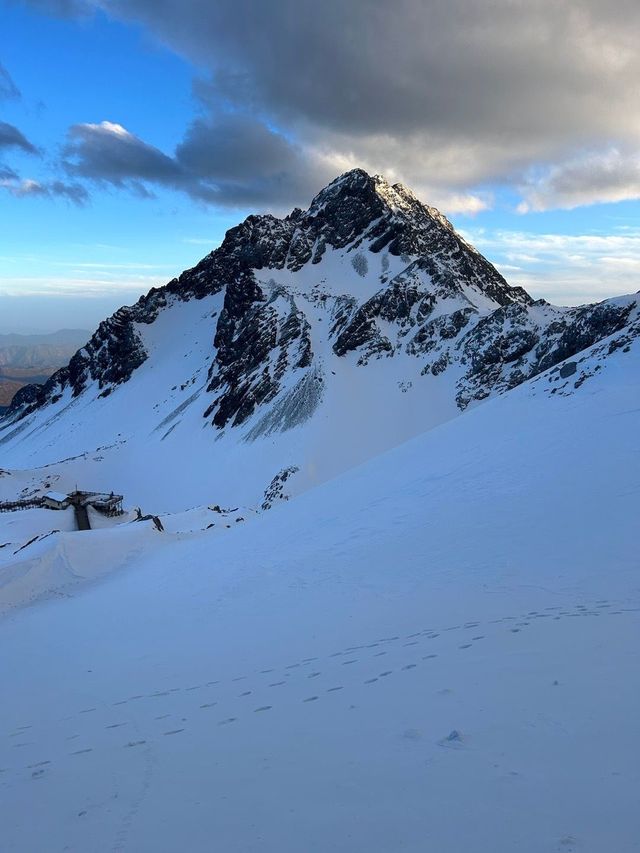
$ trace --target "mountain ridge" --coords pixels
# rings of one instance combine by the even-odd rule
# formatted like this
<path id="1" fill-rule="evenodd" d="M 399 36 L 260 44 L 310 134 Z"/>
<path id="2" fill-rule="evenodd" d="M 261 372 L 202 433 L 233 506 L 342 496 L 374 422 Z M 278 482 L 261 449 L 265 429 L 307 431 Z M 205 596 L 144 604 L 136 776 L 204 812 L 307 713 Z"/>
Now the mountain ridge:
<path id="1" fill-rule="evenodd" d="M 179 500 L 216 500 L 258 506 L 281 473 L 296 468 L 281 497 L 331 476 L 463 412 L 467 408 L 551 370 L 549 394 L 576 393 L 614 350 L 624 350 L 640 332 L 640 304 L 637 296 L 621 297 L 590 306 L 560 309 L 509 285 L 495 268 L 457 234 L 450 222 L 403 187 L 354 169 L 320 190 L 306 211 L 296 209 L 286 217 L 250 216 L 226 234 L 222 244 L 194 267 L 106 319 L 83 348 L 44 385 L 20 390 L 0 424 L 2 454 L 20 465 L 25 455 L 36 465 L 55 463 L 62 456 L 85 456 L 88 469 L 73 476 L 97 478 L 97 486 L 156 499 L 162 488 L 138 489 L 160 475 L 155 460 L 161 455 L 174 484 L 182 483 Z M 211 483 L 198 483 L 189 452 L 192 444 Z M 123 460 L 129 455 L 141 474 L 132 484 Z M 97 447 L 111 447 L 100 465 L 89 464 Z"/>

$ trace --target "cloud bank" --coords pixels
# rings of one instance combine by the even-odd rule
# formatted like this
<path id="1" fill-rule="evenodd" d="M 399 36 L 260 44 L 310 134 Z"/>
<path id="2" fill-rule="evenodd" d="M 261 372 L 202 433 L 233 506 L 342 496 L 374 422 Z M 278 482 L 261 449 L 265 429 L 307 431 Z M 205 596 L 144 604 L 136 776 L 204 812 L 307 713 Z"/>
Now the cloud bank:
<path id="1" fill-rule="evenodd" d="M 450 210 L 477 211 L 491 202 L 485 187 L 504 184 L 522 192 L 522 211 L 640 197 L 636 172 L 640 140 L 640 112 L 637 108 L 640 56 L 635 39 L 640 27 L 640 4 L 632 0 L 489 0 L 476 4 L 463 0 L 324 0 L 121 0 L 31 0 L 31 5 L 66 16 L 90 14 L 97 9 L 116 19 L 141 25 L 159 41 L 205 71 L 194 87 L 206 115 L 186 128 L 183 141 L 173 153 L 162 152 L 135 136 L 121 137 L 106 125 L 77 125 L 71 132 L 67 154 L 70 170 L 79 176 L 149 194 L 155 186 L 171 186 L 203 202 L 224 205 L 258 204 L 269 198 L 286 205 L 303 201 L 327 178 L 354 163 L 412 185 L 424 196 Z M 107 161 L 101 166 L 95 155 L 101 145 Z"/>

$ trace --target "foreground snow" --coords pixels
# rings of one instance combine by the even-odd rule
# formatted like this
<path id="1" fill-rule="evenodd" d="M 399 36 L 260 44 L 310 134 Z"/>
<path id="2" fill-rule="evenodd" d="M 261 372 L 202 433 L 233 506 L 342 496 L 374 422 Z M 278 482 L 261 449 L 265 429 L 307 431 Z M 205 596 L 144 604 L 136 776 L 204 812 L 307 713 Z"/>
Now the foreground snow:
<path id="1" fill-rule="evenodd" d="M 550 397 L 544 376 L 244 524 L 220 531 L 157 534 L 140 524 L 61 537 L 81 544 L 85 564 L 121 549 L 121 568 L 86 586 L 67 586 L 64 596 L 15 611 L 0 623 L 2 706 L 0 710 L 0 817 L 4 850 L 256 851 L 447 851 L 623 853 L 640 849 L 637 816 L 640 734 L 639 606 L 637 540 L 640 403 L 638 352 L 616 353 L 579 395 Z"/>

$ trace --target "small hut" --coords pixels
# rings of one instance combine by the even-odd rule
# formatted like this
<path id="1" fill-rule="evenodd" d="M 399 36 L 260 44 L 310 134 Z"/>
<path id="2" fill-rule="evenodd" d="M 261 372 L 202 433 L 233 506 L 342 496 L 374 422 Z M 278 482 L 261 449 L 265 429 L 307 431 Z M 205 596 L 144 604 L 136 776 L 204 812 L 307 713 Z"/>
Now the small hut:
<path id="1" fill-rule="evenodd" d="M 43 506 L 50 509 L 59 510 L 65 510 L 70 504 L 68 496 L 64 493 L 52 491 L 44 495 L 43 500 Z"/>

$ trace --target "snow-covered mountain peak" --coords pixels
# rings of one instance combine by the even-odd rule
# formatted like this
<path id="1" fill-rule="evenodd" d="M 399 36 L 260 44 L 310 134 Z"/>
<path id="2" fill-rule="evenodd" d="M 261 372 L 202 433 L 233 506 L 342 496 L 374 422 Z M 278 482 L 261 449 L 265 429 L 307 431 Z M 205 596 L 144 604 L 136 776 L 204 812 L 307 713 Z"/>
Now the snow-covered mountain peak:
<path id="1" fill-rule="evenodd" d="M 314 197 L 307 213 L 317 215 L 324 211 L 328 205 L 334 205 L 338 202 L 343 202 L 351 198 L 357 198 L 364 204 L 379 212 L 386 206 L 390 211 L 409 210 L 413 202 L 418 202 L 417 198 L 401 184 L 392 185 L 381 175 L 371 175 L 361 168 L 355 168 L 337 177 Z"/>
<path id="2" fill-rule="evenodd" d="M 627 297 L 572 310 L 533 301 L 522 288 L 511 287 L 490 262 L 467 244 L 439 212 L 422 203 L 411 191 L 357 168 L 337 178 L 315 197 L 307 210 L 296 209 L 285 218 L 253 215 L 228 231 L 221 245 L 193 268 L 105 320 L 84 347 L 44 385 L 22 388 L 0 426 L 0 442 L 4 464 L 42 464 L 124 443 L 144 469 L 142 481 L 153 484 L 159 453 L 191 499 L 195 489 L 198 499 L 254 504 L 283 471 L 296 469 L 295 482 L 323 480 L 460 413 L 470 405 L 510 389 L 568 360 L 550 390 L 563 394 L 575 392 L 598 366 L 584 353 L 599 343 L 598 360 L 630 345 L 640 331 L 639 299 Z M 96 488 L 129 492 L 128 484 L 112 483 L 113 457 L 108 478 L 94 482 Z M 201 465 L 213 483 L 198 481 Z M 219 474 L 232 464 L 234 477 Z M 194 442 L 198 447 L 195 471 L 192 456 Z"/>
<path id="3" fill-rule="evenodd" d="M 421 201 L 411 190 L 401 183 L 390 184 L 382 175 L 370 175 L 362 169 L 356 168 L 345 173 L 334 180 L 317 195 L 306 212 L 298 211 L 298 220 L 302 227 L 317 219 L 332 223 L 334 228 L 343 226 L 343 233 L 351 235 L 356 242 L 360 237 L 377 236 L 403 236 L 397 246 L 401 253 L 419 253 L 429 247 L 422 244 L 420 239 L 434 230 L 448 232 L 459 240 L 452 225 L 442 213 Z M 373 250 L 378 251 L 386 244 L 373 243 Z M 375 235 L 368 233 L 372 226 L 377 226 Z"/>

